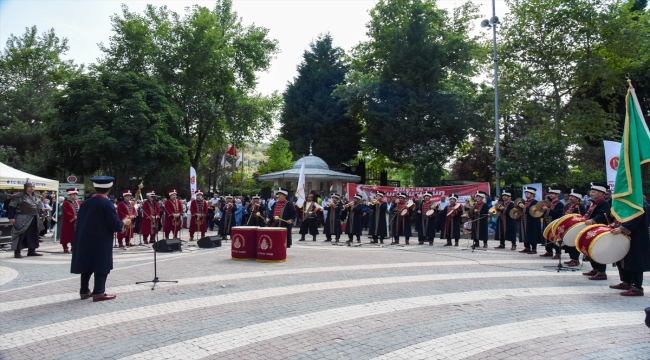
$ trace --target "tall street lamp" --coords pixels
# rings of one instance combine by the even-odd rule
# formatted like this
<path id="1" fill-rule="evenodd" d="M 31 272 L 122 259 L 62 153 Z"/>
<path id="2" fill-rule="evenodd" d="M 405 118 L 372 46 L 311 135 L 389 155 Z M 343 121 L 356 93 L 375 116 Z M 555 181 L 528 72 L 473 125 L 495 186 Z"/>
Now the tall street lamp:
<path id="1" fill-rule="evenodd" d="M 498 70 L 497 53 L 496 32 L 497 24 L 500 24 L 495 11 L 495 0 L 492 0 L 492 16 L 489 20 L 485 18 L 481 23 L 481 27 L 489 29 L 491 28 L 493 33 L 493 44 L 494 82 L 494 115 L 495 137 L 495 159 L 496 197 L 501 193 L 500 188 L 500 176 L 498 166 L 498 162 L 500 157 L 499 140 L 499 128 L 498 91 Z"/>

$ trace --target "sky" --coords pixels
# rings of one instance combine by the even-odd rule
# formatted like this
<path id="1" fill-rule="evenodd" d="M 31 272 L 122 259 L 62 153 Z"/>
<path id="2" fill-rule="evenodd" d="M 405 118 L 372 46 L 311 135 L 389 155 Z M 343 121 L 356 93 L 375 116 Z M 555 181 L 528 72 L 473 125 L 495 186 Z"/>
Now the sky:
<path id="1" fill-rule="evenodd" d="M 270 94 L 275 91 L 283 92 L 286 86 L 297 75 L 296 66 L 301 62 L 303 53 L 319 34 L 328 32 L 332 35 L 334 44 L 347 51 L 360 42 L 366 40 L 366 24 L 370 19 L 368 11 L 376 4 L 377 0 L 234 0 L 234 9 L 242 19 L 244 25 L 255 24 L 269 29 L 269 37 L 279 40 L 280 52 L 272 62 L 270 69 L 264 73 L 260 73 L 258 91 L 264 94 Z M 21 35 L 26 27 L 37 26 L 40 33 L 54 27 L 56 36 L 68 38 L 70 49 L 64 58 L 87 64 L 94 63 L 102 55 L 97 44 L 102 42 L 107 43 L 112 33 L 110 19 L 112 14 L 121 14 L 121 4 L 126 4 L 131 11 L 142 12 L 147 4 L 158 6 L 166 5 L 170 9 L 180 14 L 184 14 L 184 8 L 196 4 L 210 8 L 214 7 L 215 1 L 177 0 L 158 1 L 134 0 L 0 0 L 0 44 L 3 50 L 10 34 Z M 480 5 L 483 17 L 491 16 L 491 0 L 474 0 Z M 438 0 L 438 7 L 451 9 L 465 2 L 458 0 Z M 504 1 L 496 1 L 497 16 L 506 12 Z M 477 21 L 476 31 L 481 28 Z"/>

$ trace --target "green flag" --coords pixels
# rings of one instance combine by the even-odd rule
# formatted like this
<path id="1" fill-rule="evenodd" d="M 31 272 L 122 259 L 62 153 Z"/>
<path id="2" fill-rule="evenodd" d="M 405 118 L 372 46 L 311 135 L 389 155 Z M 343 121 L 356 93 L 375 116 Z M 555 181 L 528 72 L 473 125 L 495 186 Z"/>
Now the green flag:
<path id="1" fill-rule="evenodd" d="M 625 222 L 635 218 L 643 214 L 643 199 L 641 165 L 650 161 L 650 134 L 634 90 L 631 84 L 626 97 L 626 117 L 619 158 L 611 211 L 618 221 Z"/>

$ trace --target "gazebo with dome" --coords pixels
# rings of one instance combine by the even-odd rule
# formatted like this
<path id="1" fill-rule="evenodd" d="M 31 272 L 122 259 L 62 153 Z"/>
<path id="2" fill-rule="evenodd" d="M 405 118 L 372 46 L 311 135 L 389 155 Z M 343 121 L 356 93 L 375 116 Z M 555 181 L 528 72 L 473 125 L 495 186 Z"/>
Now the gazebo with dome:
<path id="1" fill-rule="evenodd" d="M 332 182 L 332 188 L 331 192 L 335 192 L 341 194 L 343 190 L 343 183 L 357 183 L 361 180 L 360 176 L 330 170 L 326 162 L 319 157 L 313 155 L 310 147 L 310 154 L 296 161 L 291 169 L 265 174 L 258 177 L 259 181 L 273 181 L 275 188 L 281 187 L 289 189 L 295 190 L 298 182 L 301 167 L 304 159 L 305 167 L 305 192 L 308 193 L 313 189 L 322 196 L 327 196 L 330 192 L 328 184 Z"/>

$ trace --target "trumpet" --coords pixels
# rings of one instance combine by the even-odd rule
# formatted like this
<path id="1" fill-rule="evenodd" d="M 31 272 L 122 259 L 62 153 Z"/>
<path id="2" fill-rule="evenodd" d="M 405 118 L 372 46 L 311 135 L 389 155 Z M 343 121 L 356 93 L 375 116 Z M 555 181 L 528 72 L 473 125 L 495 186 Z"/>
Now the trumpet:
<path id="1" fill-rule="evenodd" d="M 336 207 L 337 203 L 332 202 L 334 201 L 329 201 L 331 202 L 328 202 L 326 206 L 325 207 L 325 208 Z"/>
<path id="2" fill-rule="evenodd" d="M 371 206 L 374 206 L 381 203 L 381 201 L 376 199 L 372 199 L 370 203 Z"/>
<path id="3" fill-rule="evenodd" d="M 353 207 L 356 205 L 354 201 L 351 201 L 349 202 L 344 205 L 343 204 L 343 209 L 345 209 Z"/>

